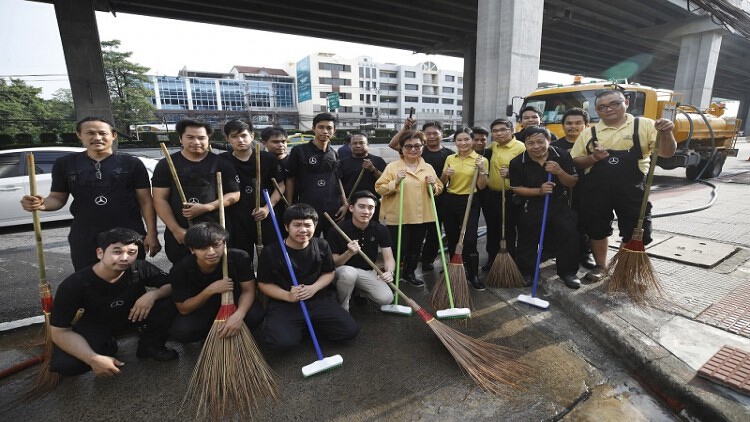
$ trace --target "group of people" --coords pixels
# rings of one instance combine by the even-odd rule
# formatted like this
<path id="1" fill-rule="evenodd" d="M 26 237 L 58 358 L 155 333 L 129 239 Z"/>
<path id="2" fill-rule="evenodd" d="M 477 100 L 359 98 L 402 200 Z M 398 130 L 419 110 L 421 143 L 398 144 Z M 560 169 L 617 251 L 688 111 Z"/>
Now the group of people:
<path id="1" fill-rule="evenodd" d="M 304 299 L 317 332 L 332 340 L 350 340 L 358 334 L 358 325 L 349 312 L 349 303 L 370 300 L 381 306 L 394 300 L 389 286 L 399 265 L 402 279 L 415 286 L 425 285 L 415 273 L 420 263 L 423 271 L 432 271 L 439 251 L 435 219 L 446 229 L 448 252 L 452 256 L 461 240 L 468 283 L 484 291 L 477 248 L 478 220 L 483 212 L 487 225 L 488 270 L 503 238 L 523 274 L 532 274 L 545 195 L 550 197 L 548 224 L 559 277 L 570 287 L 578 288 L 577 268 L 589 245 L 595 259 L 587 278 L 601 278 L 614 210 L 622 236 L 627 242 L 636 224 L 649 157 L 658 131 L 663 134 L 658 155 L 670 157 L 675 148 L 671 121 L 636 118 L 626 113 L 628 102 L 620 91 L 605 91 L 595 100 L 600 122 L 590 128 L 585 110 L 569 109 L 563 119 L 566 136 L 553 142 L 551 133 L 540 125 L 541 112 L 532 108 L 522 110 L 522 132 L 514 134 L 512 121 L 497 118 L 488 129 L 460 129 L 454 136 L 457 153 L 443 146 L 441 122 L 427 122 L 417 131 L 411 117 L 388 145 L 399 152 L 399 159 L 389 163 L 370 153 L 366 134 L 352 134 L 346 158 L 341 158 L 330 144 L 336 130 L 336 118 L 325 112 L 313 118 L 314 139 L 287 152 L 284 129 L 266 127 L 261 134 L 264 150 L 256 157 L 252 126 L 243 120 L 228 121 L 223 130 L 231 150 L 216 155 L 209 150 L 210 125 L 185 119 L 175 125 L 182 148 L 157 164 L 151 182 L 141 161 L 113 151 L 116 129 L 104 119 L 93 117 L 81 120 L 75 129 L 86 151 L 61 158 L 54 166 L 49 196 L 24 196 L 21 202 L 26 211 L 59 210 L 72 195 L 71 255 L 76 272 L 59 285 L 52 312 L 53 371 L 72 376 L 92 369 L 99 376 L 119 373 L 115 333 L 145 324 L 136 355 L 165 361 L 177 358 L 177 352 L 166 347 L 167 338 L 190 343 L 206 338 L 221 305 L 220 294 L 232 291 L 237 310 L 222 326 L 221 336 L 234 336 L 244 322 L 250 330 L 258 329 L 263 343 L 271 350 L 287 350 L 300 344 L 306 325 L 298 302 Z M 156 231 L 156 215 L 165 223 L 165 253 L 173 266 L 167 274 L 144 260 L 146 252 L 153 256 L 161 250 Z M 271 212 L 279 217 L 283 244 L 277 243 Z M 219 225 L 218 211 L 222 202 L 227 211 L 226 228 Z M 464 213 L 472 196 L 464 237 L 460 239 Z M 287 250 L 298 286 L 289 272 L 282 248 Z M 377 274 L 361 254 L 383 265 Z M 230 274 L 224 278 L 220 264 L 226 255 Z M 269 192 L 270 204 L 256 194 L 258 187 Z M 644 224 L 644 243 L 650 241 L 650 224 Z M 217 173 L 221 174 L 222 197 L 218 197 Z M 394 248 L 400 248 L 402 262 L 396 262 Z M 326 215 L 338 222 L 333 228 Z"/>

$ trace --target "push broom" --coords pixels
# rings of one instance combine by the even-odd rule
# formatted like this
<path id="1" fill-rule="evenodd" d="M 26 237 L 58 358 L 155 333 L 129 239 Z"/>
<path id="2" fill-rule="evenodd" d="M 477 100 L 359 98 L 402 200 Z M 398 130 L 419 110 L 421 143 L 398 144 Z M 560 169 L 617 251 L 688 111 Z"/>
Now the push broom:
<path id="1" fill-rule="evenodd" d="M 178 175 L 172 159 L 167 147 L 165 143 L 160 143 L 162 152 L 170 170 L 170 172 L 183 205 L 184 206 L 188 203 Z M 192 225 L 192 219 L 188 219 L 188 225 Z"/>
<path id="2" fill-rule="evenodd" d="M 440 227 L 434 195 L 434 186 L 430 185 L 428 188 L 430 195 L 432 208 L 434 217 L 441 260 L 443 268 L 443 278 L 446 283 L 438 282 L 436 285 L 431 296 L 431 306 L 435 309 L 440 309 L 436 311 L 437 318 L 442 319 L 463 319 L 471 317 L 470 304 L 470 295 L 465 278 L 463 283 L 451 284 L 451 276 L 448 270 L 442 239 L 442 235 Z M 456 301 L 461 307 L 457 308 L 454 302 L 454 292 Z M 443 300 L 437 302 L 438 299 L 447 297 L 447 303 Z M 439 289 L 443 289 L 444 293 L 439 293 Z M 455 290 L 451 287 L 455 285 Z M 448 309 L 443 309 L 447 305 Z"/>
<path id="3" fill-rule="evenodd" d="M 221 337 L 220 333 L 226 321 L 236 310 L 234 302 L 233 292 L 229 291 L 221 294 L 221 306 L 207 337 L 188 386 L 182 405 L 189 403 L 196 403 L 196 420 L 224 420 L 232 417 L 232 409 L 240 420 L 253 418 L 253 412 L 258 410 L 262 399 L 278 399 L 278 386 L 273 372 L 264 359 L 246 325 L 241 322 L 239 334 L 229 337 Z M 219 203 L 220 224 L 225 227 L 225 219 L 221 173 L 216 172 Z M 228 278 L 228 253 L 225 245 L 222 263 L 222 277 Z"/>
<path id="4" fill-rule="evenodd" d="M 261 172 L 260 149 L 260 143 L 256 142 L 255 145 L 255 156 L 256 172 L 255 189 L 256 211 L 260 208 L 261 186 Z M 259 259 L 263 249 L 262 234 L 262 220 L 256 220 L 257 239 L 256 242 L 256 253 Z M 270 209 L 271 206 L 270 200 L 267 204 Z"/>
<path id="5" fill-rule="evenodd" d="M 605 287 L 608 293 L 616 293 L 621 292 L 627 294 L 634 303 L 643 304 L 647 302 L 649 293 L 654 292 L 661 297 L 663 292 L 651 262 L 645 251 L 645 246 L 643 242 L 643 225 L 657 160 L 657 154 L 661 139 L 661 133 L 659 130 L 656 137 L 655 145 L 650 155 L 650 163 L 637 225 L 633 232 L 629 241 L 619 249 L 607 265 L 605 272 L 607 276 Z M 661 116 L 672 120 L 675 108 L 673 104 L 666 104 Z"/>
<path id="6" fill-rule="evenodd" d="M 412 315 L 412 308 L 398 304 L 399 300 L 398 289 L 400 281 L 401 263 L 402 235 L 403 213 L 404 187 L 405 179 L 401 179 L 399 186 L 399 211 L 397 231 L 396 260 L 395 274 L 396 292 L 393 304 L 385 305 L 381 306 L 381 311 L 388 313 L 410 316 Z M 326 212 L 325 217 L 332 221 Z"/>
<path id="7" fill-rule="evenodd" d="M 473 199 L 474 189 L 472 189 L 468 197 L 458 241 L 455 248 L 454 255 L 451 257 L 447 273 L 444 270 L 444 275 L 448 274 L 448 278 L 452 282 L 449 284 L 439 282 L 433 290 L 430 302 L 434 309 L 439 309 L 444 307 L 450 303 L 445 286 L 455 285 L 456 296 L 456 302 L 462 304 L 458 297 L 459 295 L 460 285 L 467 286 L 466 274 L 462 257 L 463 244 L 467 225 Z M 473 175 L 471 187 L 475 188 L 478 176 L 479 167 L 476 167 Z M 466 287 L 467 307 L 471 308 L 470 295 Z"/>
<path id="8" fill-rule="evenodd" d="M 535 270 L 532 287 L 531 296 L 522 294 L 518 296 L 517 301 L 542 309 L 547 309 L 549 306 L 549 302 L 536 297 L 538 281 L 539 280 L 541 259 L 545 234 L 550 194 L 545 195 L 541 228 L 536 260 Z M 547 182 L 551 182 L 552 174 L 548 173 L 547 178 Z"/>
<path id="9" fill-rule="evenodd" d="M 54 346 L 52 341 L 50 320 L 53 303 L 53 299 L 50 286 L 47 280 L 43 240 L 40 219 L 38 210 L 34 210 L 32 213 L 33 224 L 35 235 L 39 280 L 39 288 L 42 310 L 44 314 L 44 324 L 43 328 L 44 344 L 42 356 L 43 360 L 36 378 L 36 384 L 30 393 L 31 395 L 42 394 L 51 390 L 59 383 L 61 378 L 59 374 L 50 370 L 51 358 Z M 27 166 L 29 174 L 30 194 L 34 196 L 38 195 L 37 188 L 35 170 L 35 160 L 33 154 L 29 153 L 27 156 Z"/>
<path id="10" fill-rule="evenodd" d="M 305 378 L 340 367 L 343 363 L 343 358 L 339 355 L 324 357 L 318 341 L 304 300 L 300 300 L 299 303 L 317 354 L 318 360 L 302 368 L 302 373 Z M 271 215 L 278 241 L 288 269 L 292 283 L 295 287 L 299 285 L 283 238 L 280 229 L 275 213 L 271 207 L 270 215 Z M 263 195 L 267 202 L 271 202 L 267 190 L 263 190 Z"/>
<path id="11" fill-rule="evenodd" d="M 397 294 L 401 295 L 405 302 L 417 313 L 444 345 L 462 370 L 466 374 L 483 390 L 499 396 L 505 394 L 503 385 L 509 385 L 521 390 L 520 381 L 527 379 L 532 372 L 532 368 L 516 360 L 520 353 L 513 349 L 480 340 L 454 330 L 435 318 L 402 292 L 391 282 L 387 282 L 390 288 Z M 360 250 L 359 254 L 382 278 L 383 272 Z M 347 242 L 351 241 L 335 222 L 326 214 L 332 225 Z"/>
<path id="12" fill-rule="evenodd" d="M 500 177 L 503 182 L 502 197 L 501 238 L 499 250 L 492 264 L 486 280 L 489 287 L 510 288 L 525 287 L 525 281 L 515 262 L 509 253 L 507 247 L 505 234 L 506 228 L 506 205 L 505 178 Z"/>

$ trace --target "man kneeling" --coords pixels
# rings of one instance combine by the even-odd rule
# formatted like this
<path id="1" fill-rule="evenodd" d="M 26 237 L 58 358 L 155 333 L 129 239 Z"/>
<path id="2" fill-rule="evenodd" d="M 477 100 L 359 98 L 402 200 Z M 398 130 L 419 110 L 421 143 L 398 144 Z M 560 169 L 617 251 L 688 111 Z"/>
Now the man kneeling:
<path id="1" fill-rule="evenodd" d="M 352 217 L 341 223 L 340 228 L 352 241 L 348 244 L 339 234 L 334 227 L 330 229 L 327 238 L 330 244 L 336 269 L 336 275 L 335 286 L 338 293 L 339 304 L 348 311 L 350 299 L 355 288 L 379 305 L 389 305 L 393 300 L 393 294 L 386 282 L 392 282 L 395 263 L 392 251 L 390 234 L 387 228 L 378 222 L 372 220 L 377 203 L 377 198 L 371 192 L 362 190 L 354 193 L 351 197 L 349 208 Z M 382 252 L 385 270 L 384 275 L 385 279 L 381 280 L 371 267 L 357 252 L 361 249 L 373 263 L 377 260 L 379 246 Z"/>
<path id="2" fill-rule="evenodd" d="M 263 309 L 256 297 L 256 283 L 251 259 L 247 252 L 233 248 L 228 250 L 228 278 L 223 278 L 221 265 L 229 233 L 217 223 L 203 222 L 191 226 L 186 232 L 184 241 L 191 254 L 178 262 L 168 274 L 174 290 L 172 296 L 179 312 L 170 332 L 174 339 L 181 342 L 195 342 L 206 338 L 220 309 L 222 293 L 233 292 L 236 310 L 226 321 L 220 333 L 220 337 L 230 337 L 238 334 L 243 323 L 252 331 L 260 324 L 263 318 Z"/>
<path id="3" fill-rule="evenodd" d="M 74 376 L 92 370 L 96 376 L 111 376 L 117 374 L 124 363 L 113 357 L 117 351 L 117 344 L 113 335 L 145 324 L 136 354 L 140 358 L 151 357 L 162 362 L 178 358 L 177 352 L 165 347 L 169 327 L 176 313 L 172 301 L 168 299 L 172 290 L 167 281 L 167 275 L 152 264 L 145 261 L 136 260 L 143 236 L 130 229 L 116 228 L 98 234 L 98 247 L 96 251 L 99 262 L 75 273 L 64 280 L 57 291 L 51 316 L 51 337 L 55 345 L 51 362 L 51 370 L 65 376 Z M 83 313 L 78 322 L 72 323 L 81 308 Z M 146 292 L 146 286 L 157 288 Z"/>

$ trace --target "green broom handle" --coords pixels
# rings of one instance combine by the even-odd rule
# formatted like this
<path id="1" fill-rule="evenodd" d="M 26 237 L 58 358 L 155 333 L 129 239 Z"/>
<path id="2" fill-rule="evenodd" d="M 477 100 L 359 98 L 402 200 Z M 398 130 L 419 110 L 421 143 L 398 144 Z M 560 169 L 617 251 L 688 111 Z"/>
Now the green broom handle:
<path id="1" fill-rule="evenodd" d="M 455 254 L 461 254 L 463 247 L 463 243 L 467 226 L 468 220 L 470 214 L 470 210 L 477 181 L 478 177 L 479 167 L 477 166 L 474 172 L 471 185 L 472 189 L 467 200 L 467 203 L 463 218 L 460 234 L 455 250 Z"/>
<path id="2" fill-rule="evenodd" d="M 398 305 L 399 296 L 398 291 L 400 276 L 401 247 L 402 235 L 403 213 L 404 190 L 405 182 L 405 178 L 399 182 L 399 211 L 397 231 L 396 266 L 395 267 L 395 282 L 397 289 L 394 298 L 394 304 Z"/>
<path id="3" fill-rule="evenodd" d="M 440 223 L 438 219 L 437 211 L 434 193 L 435 186 L 429 183 L 428 188 L 430 195 L 433 214 L 435 218 L 435 222 L 441 260 L 443 268 L 443 273 L 445 278 L 450 308 L 455 308 L 454 302 L 448 270 L 442 239 L 442 233 L 440 229 Z"/>
<path id="4" fill-rule="evenodd" d="M 660 130 L 657 134 L 654 148 L 651 153 L 648 173 L 644 191 L 644 194 L 639 214 L 639 218 L 636 229 L 638 230 L 642 230 L 644 219 L 654 175 L 657 159 L 657 154 L 661 139 L 661 134 Z"/>

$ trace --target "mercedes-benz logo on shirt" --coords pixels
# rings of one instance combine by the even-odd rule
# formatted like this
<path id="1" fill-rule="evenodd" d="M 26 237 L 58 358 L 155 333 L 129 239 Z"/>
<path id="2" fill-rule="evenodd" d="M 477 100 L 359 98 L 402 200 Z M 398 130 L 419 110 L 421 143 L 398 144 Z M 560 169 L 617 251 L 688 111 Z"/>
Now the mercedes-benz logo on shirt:
<path id="1" fill-rule="evenodd" d="M 245 192 L 248 193 L 252 193 L 253 191 L 253 187 L 251 186 L 246 186 L 245 188 Z"/>
<path id="2" fill-rule="evenodd" d="M 94 199 L 94 203 L 97 205 L 101 206 L 106 205 L 108 201 L 106 197 L 104 196 L 98 196 Z"/>
<path id="3" fill-rule="evenodd" d="M 616 157 L 610 157 L 608 161 L 609 164 L 614 165 L 618 164 L 619 163 L 619 159 Z"/>
<path id="4" fill-rule="evenodd" d="M 373 242 L 375 241 L 375 237 L 373 236 L 371 236 L 370 241 Z"/>
<path id="5" fill-rule="evenodd" d="M 111 302 L 110 307 L 113 308 L 119 307 L 124 305 L 124 301 L 120 300 L 115 301 Z"/>
<path id="6" fill-rule="evenodd" d="M 321 179 L 317 181 L 317 185 L 320 187 L 322 187 L 326 185 L 326 181 L 323 179 Z"/>
<path id="7" fill-rule="evenodd" d="M 200 203 L 198 199 L 193 197 L 187 200 L 188 203 L 194 204 L 198 204 Z"/>
<path id="8" fill-rule="evenodd" d="M 235 178 L 236 182 L 239 183 L 240 183 L 240 179 L 238 175 L 236 175 Z"/>
<path id="9" fill-rule="evenodd" d="M 308 164 L 315 165 L 317 162 L 317 157 L 310 157 L 308 161 L 310 163 Z"/>

